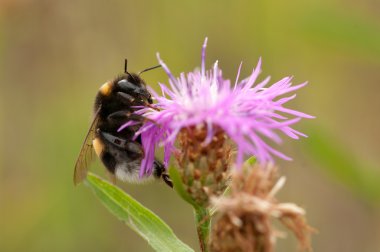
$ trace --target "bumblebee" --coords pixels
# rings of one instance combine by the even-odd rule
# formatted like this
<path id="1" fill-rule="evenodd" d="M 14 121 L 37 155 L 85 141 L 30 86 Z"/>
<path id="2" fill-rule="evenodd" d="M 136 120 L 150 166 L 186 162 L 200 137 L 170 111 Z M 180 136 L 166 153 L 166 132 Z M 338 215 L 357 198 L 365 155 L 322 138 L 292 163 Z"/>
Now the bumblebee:
<path id="1" fill-rule="evenodd" d="M 117 178 L 123 181 L 132 182 L 141 182 L 148 178 L 140 178 L 139 173 L 141 162 L 144 157 L 144 150 L 142 146 L 141 137 L 134 139 L 135 132 L 138 131 L 142 124 L 146 119 L 142 116 L 133 113 L 137 110 L 136 106 L 149 106 L 153 103 L 151 95 L 146 88 L 146 84 L 140 76 L 141 73 L 160 67 L 158 66 L 146 69 L 137 74 L 127 72 L 127 60 L 125 60 L 124 74 L 123 74 L 112 80 L 107 82 L 100 87 L 95 99 L 93 120 L 85 139 L 75 166 L 74 177 L 74 185 L 78 184 L 86 178 L 89 164 L 94 158 L 94 152 L 100 159 L 111 176 L 111 180 L 115 183 Z M 163 179 L 164 182 L 171 187 L 173 186 L 164 166 L 160 161 L 156 159 L 153 164 L 153 177 Z M 118 129 L 124 124 L 132 120 L 135 124 L 119 132 Z"/>

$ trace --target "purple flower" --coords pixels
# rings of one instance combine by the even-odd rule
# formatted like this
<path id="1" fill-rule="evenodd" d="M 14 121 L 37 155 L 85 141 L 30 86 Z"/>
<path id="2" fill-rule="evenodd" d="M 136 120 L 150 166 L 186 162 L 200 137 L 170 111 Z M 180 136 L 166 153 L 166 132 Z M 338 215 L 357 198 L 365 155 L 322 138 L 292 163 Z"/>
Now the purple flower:
<path id="1" fill-rule="evenodd" d="M 256 84 L 257 77 L 261 71 L 261 58 L 249 77 L 239 81 L 241 67 L 240 63 L 235 83 L 231 84 L 230 80 L 224 79 L 216 61 L 211 70 L 205 71 L 205 52 L 207 41 L 206 37 L 202 50 L 202 56 L 201 69 L 186 74 L 182 72 L 179 77 L 175 78 L 164 62 L 157 56 L 159 61 L 169 78 L 169 85 L 161 84 L 162 96 L 151 90 L 157 102 L 154 106 L 158 109 L 144 108 L 137 112 L 150 119 L 136 134 L 141 134 L 143 144 L 146 154 L 142 163 L 141 176 L 151 173 L 155 148 L 159 143 L 164 146 L 164 162 L 166 166 L 174 149 L 174 143 L 179 132 L 188 126 L 205 125 L 207 129 L 207 136 L 204 143 L 206 145 L 213 139 L 215 126 L 220 128 L 235 142 L 237 149 L 236 165 L 239 167 L 243 162 L 246 155 L 254 155 L 260 163 L 266 163 L 272 161 L 274 156 L 287 160 L 292 159 L 268 145 L 266 139 L 278 144 L 282 141 L 278 133 L 281 132 L 290 138 L 297 139 L 301 136 L 307 136 L 290 127 L 302 118 L 314 118 L 304 113 L 284 107 L 285 103 L 295 98 L 296 94 L 286 97 L 280 97 L 306 85 L 306 82 L 292 87 L 291 77 L 286 77 L 268 87 L 269 77 Z"/>

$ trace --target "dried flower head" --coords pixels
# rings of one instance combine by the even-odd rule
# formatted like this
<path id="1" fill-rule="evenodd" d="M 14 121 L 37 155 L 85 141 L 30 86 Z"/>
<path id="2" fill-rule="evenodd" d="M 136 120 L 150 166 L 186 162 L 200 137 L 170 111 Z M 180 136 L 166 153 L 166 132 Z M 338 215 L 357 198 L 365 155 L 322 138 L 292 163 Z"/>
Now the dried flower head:
<path id="1" fill-rule="evenodd" d="M 212 202 L 217 212 L 212 230 L 210 243 L 211 251 L 220 252 L 270 252 L 274 250 L 276 238 L 284 235 L 273 227 L 272 222 L 275 219 L 279 220 L 289 229 L 295 234 L 299 242 L 300 249 L 311 251 L 309 237 L 313 230 L 305 221 L 304 217 L 305 213 L 304 209 L 292 203 L 279 203 L 275 197 L 276 193 L 281 189 L 285 182 L 284 176 L 277 180 L 277 169 L 273 166 L 261 167 L 257 166 L 241 171 L 234 171 L 232 176 L 231 193 L 229 196 L 225 196 L 212 198 Z"/>
<path id="2" fill-rule="evenodd" d="M 174 142 L 179 134 L 189 127 L 204 128 L 205 136 L 202 145 L 207 146 L 220 130 L 237 145 L 237 152 L 236 163 L 239 168 L 244 161 L 244 155 L 256 156 L 260 163 L 266 163 L 273 160 L 273 155 L 287 160 L 291 159 L 270 146 L 265 140 L 270 140 L 276 143 L 281 143 L 280 132 L 291 138 L 296 139 L 305 135 L 291 127 L 302 118 L 313 118 L 310 115 L 284 107 L 285 103 L 295 98 L 296 94 L 286 97 L 281 97 L 302 87 L 307 83 L 292 86 L 291 77 L 286 77 L 268 87 L 269 77 L 255 85 L 255 83 L 261 70 L 261 59 L 249 77 L 239 82 L 241 64 L 235 81 L 232 85 L 230 80 L 224 79 L 216 61 L 211 70 L 206 71 L 205 57 L 206 39 L 203 46 L 201 68 L 187 74 L 181 73 L 177 79 L 158 55 L 158 60 L 169 77 L 169 87 L 161 83 L 162 96 L 151 90 L 156 100 L 155 109 L 149 108 L 143 108 L 138 112 L 151 120 L 142 126 L 137 134 L 141 134 L 146 155 L 142 163 L 141 176 L 151 173 L 155 149 L 158 143 L 164 145 L 165 156 L 164 160 L 167 165 L 174 148 Z M 128 123 L 120 128 L 128 126 Z"/>

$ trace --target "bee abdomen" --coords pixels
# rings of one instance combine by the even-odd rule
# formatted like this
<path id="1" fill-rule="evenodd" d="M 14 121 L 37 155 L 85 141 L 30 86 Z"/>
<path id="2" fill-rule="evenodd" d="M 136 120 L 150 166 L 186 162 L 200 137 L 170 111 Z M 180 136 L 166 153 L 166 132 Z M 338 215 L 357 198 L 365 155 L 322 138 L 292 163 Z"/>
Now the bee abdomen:
<path id="1" fill-rule="evenodd" d="M 107 152 L 102 152 L 100 156 L 100 158 L 105 166 L 106 166 L 107 170 L 113 174 L 115 173 L 116 166 L 117 162 L 113 155 L 111 153 Z"/>
<path id="2" fill-rule="evenodd" d="M 107 147 L 106 146 L 106 145 L 100 137 L 96 137 L 93 141 L 93 146 L 96 153 L 99 158 L 101 159 L 102 163 L 106 166 L 107 170 L 113 174 L 115 173 L 115 169 L 117 161 L 116 160 L 114 156 L 109 152 Z"/>

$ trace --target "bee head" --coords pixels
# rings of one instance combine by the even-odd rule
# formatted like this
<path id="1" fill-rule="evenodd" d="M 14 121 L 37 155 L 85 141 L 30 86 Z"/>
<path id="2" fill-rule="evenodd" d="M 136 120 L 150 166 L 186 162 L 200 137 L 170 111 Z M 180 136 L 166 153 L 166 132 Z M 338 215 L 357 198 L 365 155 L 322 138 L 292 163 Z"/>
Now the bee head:
<path id="1" fill-rule="evenodd" d="M 152 99 L 151 95 L 147 89 L 146 86 L 145 82 L 136 74 L 131 74 L 127 73 L 117 80 L 115 84 L 116 85 L 115 90 L 116 92 L 120 92 L 128 95 L 132 97 L 138 102 L 147 103 L 151 104 L 153 102 Z"/>

